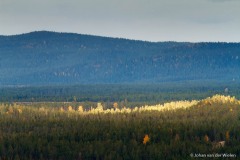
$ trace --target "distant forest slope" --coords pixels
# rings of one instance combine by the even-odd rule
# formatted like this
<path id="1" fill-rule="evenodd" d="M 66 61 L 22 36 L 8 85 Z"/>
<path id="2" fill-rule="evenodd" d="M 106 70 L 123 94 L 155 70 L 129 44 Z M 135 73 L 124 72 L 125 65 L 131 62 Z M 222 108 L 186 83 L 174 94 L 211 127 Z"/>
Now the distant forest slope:
<path id="1" fill-rule="evenodd" d="M 235 81 L 240 81 L 240 43 L 190 43 L 168 42 L 160 42 L 156 43 L 123 39 L 66 33 L 61 33 L 42 31 L 12 36 L 0 36 L 0 85 L 32 85 L 87 84 L 124 83 L 149 83 L 170 82 L 196 80 L 196 81 L 209 80 L 228 82 Z"/>

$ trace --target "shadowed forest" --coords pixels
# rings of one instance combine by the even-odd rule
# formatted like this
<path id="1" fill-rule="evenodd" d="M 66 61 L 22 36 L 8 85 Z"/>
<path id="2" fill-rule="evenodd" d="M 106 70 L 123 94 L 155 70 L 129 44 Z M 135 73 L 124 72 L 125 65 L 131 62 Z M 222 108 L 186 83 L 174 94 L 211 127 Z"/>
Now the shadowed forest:
<path id="1" fill-rule="evenodd" d="M 240 125 L 240 101 L 234 97 L 218 95 L 201 100 L 167 102 L 157 105 L 145 106 L 141 106 L 134 108 L 119 108 L 117 103 L 112 104 L 112 108 L 104 109 L 101 102 L 89 109 L 85 109 L 84 106 L 74 106 L 61 104 L 57 107 L 52 105 L 52 103 L 37 103 L 25 104 L 21 103 L 7 104 L 1 103 L 0 108 L 0 159 L 190 159 L 196 154 L 208 154 L 219 153 L 222 157 L 224 153 L 232 157 L 239 157 L 240 149 L 239 129 Z"/>

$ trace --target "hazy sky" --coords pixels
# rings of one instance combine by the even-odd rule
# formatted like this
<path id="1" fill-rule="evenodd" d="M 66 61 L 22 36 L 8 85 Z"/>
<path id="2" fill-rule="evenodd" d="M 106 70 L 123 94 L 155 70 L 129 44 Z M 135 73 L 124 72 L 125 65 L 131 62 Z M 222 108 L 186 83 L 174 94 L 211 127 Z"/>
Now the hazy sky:
<path id="1" fill-rule="evenodd" d="M 24 33 L 38 30 L 44 30 L 64 32 L 70 32 L 115 37 L 153 41 L 215 41 L 240 42 L 240 0 L 0 0 L 0 35 L 8 35 Z"/>

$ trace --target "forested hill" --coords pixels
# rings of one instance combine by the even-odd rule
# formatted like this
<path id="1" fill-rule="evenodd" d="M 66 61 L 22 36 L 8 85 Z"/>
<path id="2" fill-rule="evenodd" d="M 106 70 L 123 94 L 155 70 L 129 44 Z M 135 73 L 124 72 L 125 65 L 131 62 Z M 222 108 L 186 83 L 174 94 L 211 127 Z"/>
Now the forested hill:
<path id="1" fill-rule="evenodd" d="M 151 83 L 166 82 L 195 80 L 199 81 L 206 80 L 215 80 L 228 82 L 240 80 L 240 43 L 189 43 L 167 42 L 160 42 L 156 43 L 115 38 L 110 38 L 95 36 L 67 33 L 61 33 L 42 31 L 12 36 L 0 36 L 0 85 L 42 85 L 65 84 L 80 84 L 103 83 Z"/>

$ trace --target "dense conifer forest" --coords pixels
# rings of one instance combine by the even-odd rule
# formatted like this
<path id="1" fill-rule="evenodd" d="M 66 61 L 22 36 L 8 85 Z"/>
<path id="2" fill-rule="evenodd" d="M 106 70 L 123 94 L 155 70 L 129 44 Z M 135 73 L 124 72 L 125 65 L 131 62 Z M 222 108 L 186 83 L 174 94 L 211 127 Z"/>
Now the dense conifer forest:
<path id="1" fill-rule="evenodd" d="M 115 103 L 112 108 L 106 109 L 103 108 L 104 103 L 99 103 L 87 110 L 84 105 L 77 106 L 72 106 L 69 104 L 54 106 L 49 103 L 10 104 L 2 103 L 0 106 L 0 159 L 180 159 L 193 159 L 193 157 L 220 157 L 235 158 L 240 156 L 240 141 L 239 137 L 240 117 L 240 101 L 233 97 L 227 96 L 216 95 L 202 100 L 184 101 L 178 101 L 149 106 L 140 106 L 131 109 L 126 107 L 121 108 Z"/>

